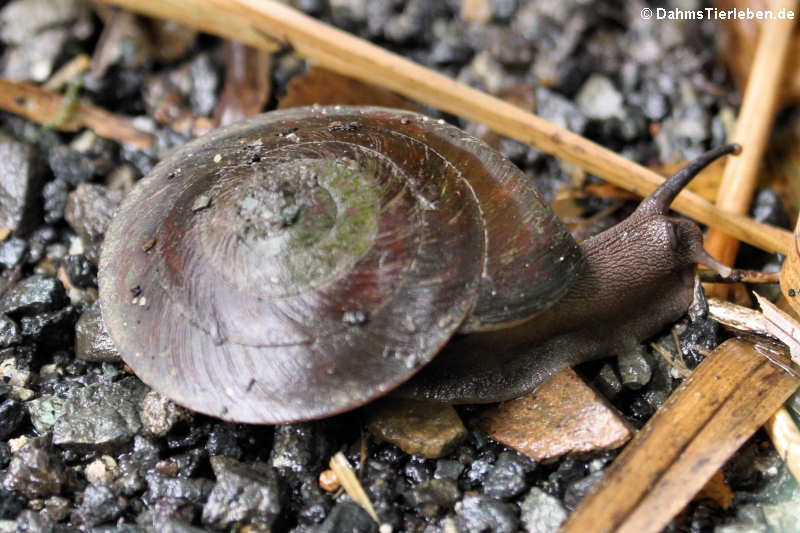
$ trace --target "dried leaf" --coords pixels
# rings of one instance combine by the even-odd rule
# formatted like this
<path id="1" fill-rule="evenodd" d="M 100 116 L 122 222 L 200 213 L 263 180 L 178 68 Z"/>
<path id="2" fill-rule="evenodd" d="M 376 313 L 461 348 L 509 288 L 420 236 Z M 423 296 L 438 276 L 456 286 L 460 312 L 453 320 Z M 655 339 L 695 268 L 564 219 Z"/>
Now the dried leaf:
<path id="1" fill-rule="evenodd" d="M 792 417 L 786 409 L 782 408 L 772 416 L 766 426 L 766 428 L 775 447 L 781 457 L 798 482 L 800 482 L 800 430 Z"/>
<path id="2" fill-rule="evenodd" d="M 286 95 L 279 99 L 278 107 L 282 109 L 316 104 L 323 105 L 370 105 L 404 109 L 412 111 L 420 111 L 419 107 L 414 104 L 409 100 L 389 90 L 350 78 L 319 67 L 313 67 L 303 75 L 294 77 L 288 85 Z"/>

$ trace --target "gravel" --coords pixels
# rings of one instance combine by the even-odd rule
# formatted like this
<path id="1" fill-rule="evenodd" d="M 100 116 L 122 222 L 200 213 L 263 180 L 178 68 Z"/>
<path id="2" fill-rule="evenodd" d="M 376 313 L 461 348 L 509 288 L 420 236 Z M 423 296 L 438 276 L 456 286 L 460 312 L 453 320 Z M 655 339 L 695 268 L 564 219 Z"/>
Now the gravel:
<path id="1" fill-rule="evenodd" d="M 97 263 L 105 229 L 132 181 L 148 171 L 163 154 L 187 139 L 156 119 L 158 99 L 172 90 L 194 115 L 211 115 L 218 102 L 223 70 L 219 41 L 203 36 L 179 58 L 162 63 L 132 41 L 100 75 L 84 77 L 82 95 L 113 112 L 132 116 L 156 135 L 156 148 L 148 153 L 85 133 L 57 133 L 4 113 L 0 119 L 0 232 L 9 230 L 0 247 L 0 531 L 123 533 L 238 531 L 309 532 L 553 532 L 599 479 L 616 454 L 602 451 L 541 465 L 494 442 L 469 423 L 477 412 L 473 407 L 457 408 L 467 428 L 435 458 L 410 455 L 393 444 L 378 441 L 363 430 L 368 413 L 361 410 L 322 421 L 263 427 L 226 423 L 189 412 L 145 386 L 125 368 L 104 327 L 96 289 Z M 446 0 L 292 0 L 298 8 L 483 90 L 502 96 L 524 95 L 539 115 L 646 164 L 667 164 L 690 158 L 726 138 L 737 96 L 714 54 L 719 28 L 711 22 L 643 21 L 639 16 L 641 2 L 588 4 L 583 0 Z M 77 53 L 93 54 L 102 28 L 85 3 L 77 0 L 12 0 L 0 9 L 1 72 L 8 78 L 42 81 Z M 725 466 L 724 475 L 736 498 L 730 510 L 693 502 L 668 530 L 739 532 L 791 531 L 799 521 L 790 502 L 800 497 L 800 490 L 775 452 L 757 435 Z M 673 367 L 649 348 L 578 369 L 635 425 L 639 427 L 662 405 L 679 381 Z M 572 167 L 510 139 L 499 139 L 498 148 L 531 175 L 549 200 L 575 176 Z M 684 319 L 676 326 L 679 348 L 670 330 L 653 340 L 694 367 L 726 335 L 714 321 Z M 343 451 L 356 469 L 379 517 L 378 524 L 346 495 L 323 491 L 317 478 L 336 451 Z M 302 60 L 284 51 L 273 58 L 273 94 L 280 97 L 289 81 L 306 67 Z M 786 224 L 779 194 L 765 188 L 754 203 L 754 216 L 770 223 Z M 606 200 L 588 199 L 579 203 L 588 216 L 609 206 Z M 789 406 L 800 414 L 800 393 Z M 138 35 L 150 30 L 133 20 Z M 774 255 L 753 260 L 776 263 Z"/>

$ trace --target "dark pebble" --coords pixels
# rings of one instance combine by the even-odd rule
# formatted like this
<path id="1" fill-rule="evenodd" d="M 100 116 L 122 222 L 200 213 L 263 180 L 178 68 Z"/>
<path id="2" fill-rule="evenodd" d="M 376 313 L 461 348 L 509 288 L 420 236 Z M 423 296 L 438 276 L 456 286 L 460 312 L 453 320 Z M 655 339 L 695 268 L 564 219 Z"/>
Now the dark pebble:
<path id="1" fill-rule="evenodd" d="M 237 435 L 235 427 L 229 424 L 221 423 L 213 426 L 209 434 L 205 448 L 210 456 L 225 456 L 235 459 L 239 459 L 242 455 L 242 450 L 237 441 Z"/>
<path id="2" fill-rule="evenodd" d="M 404 468 L 403 473 L 410 483 L 414 484 L 418 484 L 428 480 L 431 478 L 431 474 L 423 458 L 412 456 Z"/>
<path id="3" fill-rule="evenodd" d="M 576 459 L 568 456 L 559 465 L 557 469 L 548 476 L 547 492 L 554 496 L 562 498 L 567 487 L 573 482 L 583 478 L 586 474 L 586 469 L 584 464 Z"/>
<path id="4" fill-rule="evenodd" d="M 519 520 L 515 506 L 511 504 L 498 502 L 481 495 L 467 495 L 462 499 L 460 508 L 458 508 L 455 520 L 457 531 L 468 531 L 472 533 L 515 533 L 519 527 Z"/>
<path id="5" fill-rule="evenodd" d="M 0 520 L 4 520 L 15 519 L 25 507 L 27 501 L 18 493 L 0 488 Z"/>
<path id="6" fill-rule="evenodd" d="M 84 490 L 83 499 L 77 512 L 85 525 L 90 527 L 114 520 L 120 516 L 124 509 L 119 499 L 107 485 L 101 484 L 91 484 Z"/>
<path id="7" fill-rule="evenodd" d="M 200 506 L 204 504 L 214 485 L 210 480 L 202 478 L 187 479 L 161 475 L 154 472 L 148 472 L 145 477 L 148 488 L 142 499 L 149 505 L 163 498 L 180 499 L 187 501 L 195 505 Z"/>
<path id="8" fill-rule="evenodd" d="M 45 257 L 47 246 L 57 241 L 59 236 L 56 230 L 50 226 L 43 226 L 33 231 L 28 238 L 29 251 L 28 249 L 28 262 L 35 265 Z"/>
<path id="9" fill-rule="evenodd" d="M 121 448 L 130 442 L 141 427 L 138 410 L 148 389 L 135 377 L 129 377 L 114 383 L 96 383 L 73 391 L 65 404 L 63 413 L 53 428 L 53 441 L 55 445 L 83 452 L 97 451 L 106 453 Z"/>
<path id="10" fill-rule="evenodd" d="M 591 491 L 592 487 L 603 478 L 605 471 L 599 470 L 588 475 L 580 479 L 571 482 L 566 488 L 564 499 L 565 506 L 569 509 L 574 509 L 587 494 Z"/>
<path id="11" fill-rule="evenodd" d="M 0 313 L 0 348 L 5 348 L 20 343 L 22 339 L 17 323 L 6 316 Z"/>
<path id="12" fill-rule="evenodd" d="M 20 320 L 20 328 L 23 338 L 34 340 L 41 350 L 48 351 L 56 350 L 65 346 L 71 346 L 73 342 L 74 327 L 79 315 L 76 309 L 71 305 L 56 311 L 41 313 L 31 316 L 23 316 Z"/>
<path id="13" fill-rule="evenodd" d="M 719 323 L 709 317 L 692 322 L 689 322 L 685 331 L 679 337 L 682 356 L 688 367 L 691 369 L 695 368 L 704 358 L 703 352 L 712 350 L 721 342 L 723 330 Z"/>
<path id="14" fill-rule="evenodd" d="M 68 303 L 67 295 L 62 284 L 55 278 L 37 274 L 24 279 L 15 284 L 0 300 L 0 311 L 13 318 L 25 315 L 31 315 L 59 309 Z"/>
<path id="15" fill-rule="evenodd" d="M 406 491 L 404 497 L 408 505 L 414 509 L 418 515 L 429 518 L 435 517 L 448 510 L 452 509 L 455 504 L 461 497 L 461 493 L 456 483 L 452 480 L 438 479 L 433 479 L 414 486 Z"/>
<path id="16" fill-rule="evenodd" d="M 24 239 L 17 237 L 11 237 L 0 244 L 0 266 L 10 269 L 22 263 L 23 260 L 28 247 L 27 243 Z"/>
<path id="17" fill-rule="evenodd" d="M 436 463 L 434 474 L 434 479 L 446 479 L 457 480 L 464 470 L 464 465 L 459 461 L 451 459 L 439 459 Z"/>
<path id="18" fill-rule="evenodd" d="M 71 227 L 81 238 L 87 248 L 85 252 L 88 258 L 94 262 L 98 259 L 104 233 L 123 195 L 121 191 L 108 189 L 102 185 L 83 183 L 69 194 L 65 211 L 64 217 Z"/>
<path id="19" fill-rule="evenodd" d="M 478 459 L 473 461 L 469 468 L 464 475 L 464 480 L 469 488 L 473 488 L 478 486 L 483 483 L 484 479 L 492 467 L 491 462 L 486 459 Z"/>
<path id="20" fill-rule="evenodd" d="M 48 154 L 48 162 L 53 173 L 56 178 L 74 187 L 83 182 L 88 181 L 92 178 L 95 173 L 95 165 L 93 161 L 85 155 L 72 149 L 65 145 L 53 147 Z"/>
<path id="21" fill-rule="evenodd" d="M 487 496 L 498 499 L 510 499 L 522 493 L 528 487 L 526 476 L 535 469 L 535 462 L 528 458 L 517 453 L 502 452 L 483 482 L 484 491 Z"/>
<path id="22" fill-rule="evenodd" d="M 342 502 L 335 505 L 328 516 L 322 524 L 312 531 L 315 533 L 378 533 L 378 525 L 369 515 L 366 511 L 356 504 L 352 502 Z"/>
<path id="23" fill-rule="evenodd" d="M 120 362 L 121 358 L 112 339 L 106 328 L 100 312 L 99 304 L 95 304 L 82 313 L 75 326 L 75 356 L 79 359 L 94 362 Z"/>
<path id="24" fill-rule="evenodd" d="M 329 432 L 325 430 L 325 422 L 311 422 L 309 423 L 289 424 L 277 426 L 275 430 L 273 445 L 270 456 L 270 464 L 280 471 L 285 470 L 296 472 L 321 470 L 323 463 L 331 454 L 332 447 Z"/>
<path id="25" fill-rule="evenodd" d="M 17 400 L 8 397 L 0 406 L 0 439 L 6 439 L 16 431 L 25 418 L 25 412 L 24 405 Z"/>
<path id="26" fill-rule="evenodd" d="M 203 509 L 202 517 L 203 523 L 215 528 L 227 528 L 235 523 L 249 522 L 269 530 L 281 510 L 280 498 L 277 475 L 269 465 L 262 463 L 252 463 L 246 464 L 227 457 L 214 456 L 210 460 L 217 481 Z"/>
<path id="27" fill-rule="evenodd" d="M 14 454 L 2 485 L 8 490 L 14 490 L 31 499 L 58 494 L 66 480 L 64 467 L 55 451 L 50 444 L 50 436 L 45 436 L 31 439 Z"/>
<path id="28" fill-rule="evenodd" d="M 40 196 L 43 183 L 42 165 L 37 157 L 35 149 L 30 145 L 14 141 L 4 135 L 0 135 L 0 188 L 0 227 L 6 227 L 16 234 L 26 233 L 34 228 L 37 223 L 40 209 Z"/>
<path id="29" fill-rule="evenodd" d="M 16 521 L 16 528 L 17 533 L 53 533 L 55 530 L 55 522 L 45 513 L 39 513 L 26 509 L 19 514 Z"/>
<path id="30" fill-rule="evenodd" d="M 68 277 L 72 285 L 81 288 L 87 288 L 95 285 L 96 271 L 95 265 L 83 254 L 76 254 L 74 255 L 67 255 L 63 260 L 63 265 L 66 271 Z"/>
<path id="31" fill-rule="evenodd" d="M 582 134 L 585 130 L 589 120 L 573 102 L 546 88 L 541 87 L 536 90 L 537 114 L 541 117 L 564 127 L 575 133 Z"/>

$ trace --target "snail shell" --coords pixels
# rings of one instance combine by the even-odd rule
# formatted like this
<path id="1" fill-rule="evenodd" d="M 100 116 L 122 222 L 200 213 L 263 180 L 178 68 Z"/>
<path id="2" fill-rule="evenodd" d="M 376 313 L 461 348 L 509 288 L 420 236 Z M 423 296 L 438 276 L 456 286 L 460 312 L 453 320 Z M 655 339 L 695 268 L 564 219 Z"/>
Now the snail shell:
<path id="1" fill-rule="evenodd" d="M 413 113 L 380 108 L 335 106 L 275 111 L 214 131 L 183 146 L 159 164 L 128 195 L 108 229 L 100 264 L 99 282 L 103 319 L 125 360 L 145 383 L 190 409 L 233 421 L 274 424 L 323 417 L 358 407 L 398 386 L 434 357 L 455 332 L 494 329 L 519 321 L 552 304 L 566 291 L 583 263 L 580 249 L 523 173 L 490 147 L 453 126 Z"/>

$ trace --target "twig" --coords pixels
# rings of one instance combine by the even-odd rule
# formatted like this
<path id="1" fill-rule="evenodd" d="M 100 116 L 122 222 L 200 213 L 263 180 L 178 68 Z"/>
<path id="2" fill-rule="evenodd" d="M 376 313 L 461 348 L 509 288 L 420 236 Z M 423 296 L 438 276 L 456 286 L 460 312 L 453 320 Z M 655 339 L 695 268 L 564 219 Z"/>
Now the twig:
<path id="1" fill-rule="evenodd" d="M 96 106 L 76 100 L 72 101 L 66 97 L 25 82 L 16 82 L 0 78 L 0 108 L 25 117 L 40 124 L 49 126 L 62 131 L 76 131 L 83 127 L 90 128 L 100 136 L 135 146 L 143 150 L 149 149 L 153 141 L 152 135 L 137 128 L 128 120 Z"/>
<path id="2" fill-rule="evenodd" d="M 794 20 L 776 18 L 766 21 L 762 25 L 759 38 L 732 141 L 747 147 L 738 158 L 728 158 L 718 192 L 716 206 L 724 210 L 739 214 L 747 214 L 756 187 L 759 170 L 770 134 L 782 85 L 785 61 L 793 41 Z M 708 234 L 704 245 L 710 254 L 725 264 L 733 266 L 739 245 L 738 240 L 713 227 Z M 775 14 L 782 9 L 795 14 L 800 3 L 796 0 L 778 0 L 771 3 L 770 7 Z M 720 290 L 727 295 L 727 288 Z"/>
<path id="3" fill-rule="evenodd" d="M 259 46 L 253 35 L 263 36 L 262 46 L 273 46 L 277 43 L 292 47 L 296 53 L 338 73 L 385 87 L 448 112 L 486 125 L 498 133 L 535 146 L 546 152 L 578 166 L 628 190 L 644 195 L 655 189 L 663 180 L 658 174 L 588 140 L 502 100 L 471 88 L 361 39 L 311 18 L 288 6 L 273 0 L 100 0 L 161 18 L 169 18 L 206 31 Z M 784 230 L 722 211 L 691 192 L 683 191 L 673 203 L 674 209 L 707 225 L 718 227 L 744 241 L 770 252 L 788 252 L 792 235 Z"/>

